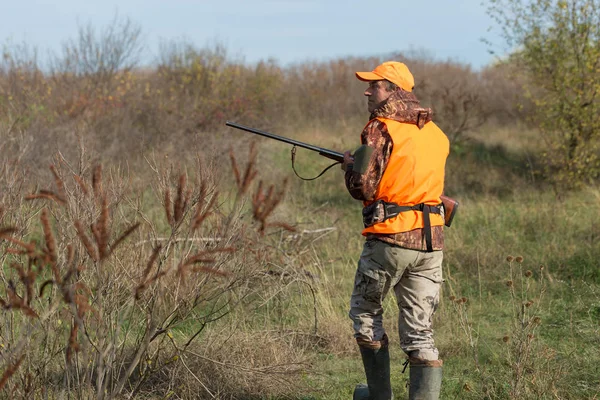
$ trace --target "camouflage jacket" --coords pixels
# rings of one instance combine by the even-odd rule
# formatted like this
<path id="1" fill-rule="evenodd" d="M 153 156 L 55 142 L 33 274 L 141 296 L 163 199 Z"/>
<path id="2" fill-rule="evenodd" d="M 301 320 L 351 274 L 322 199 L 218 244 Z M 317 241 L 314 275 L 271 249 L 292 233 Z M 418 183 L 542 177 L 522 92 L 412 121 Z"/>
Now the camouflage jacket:
<path id="1" fill-rule="evenodd" d="M 370 121 L 361 133 L 361 143 L 374 149 L 366 172 L 361 174 L 350 169 L 346 171 L 345 178 L 346 186 L 352 197 L 358 200 L 365 201 L 374 200 L 379 183 L 388 163 L 392 150 L 393 142 L 385 124 L 375 118 L 382 117 L 405 123 L 415 124 L 421 129 L 432 117 L 432 109 L 420 107 L 420 103 L 412 92 L 400 90 L 393 93 L 385 104 L 371 114 Z M 375 238 L 405 248 L 426 251 L 426 246 L 423 229 L 419 228 L 411 231 L 392 234 L 369 234 L 367 239 Z M 442 250 L 444 243 L 443 226 L 433 226 L 432 231 L 432 244 L 434 250 Z"/>

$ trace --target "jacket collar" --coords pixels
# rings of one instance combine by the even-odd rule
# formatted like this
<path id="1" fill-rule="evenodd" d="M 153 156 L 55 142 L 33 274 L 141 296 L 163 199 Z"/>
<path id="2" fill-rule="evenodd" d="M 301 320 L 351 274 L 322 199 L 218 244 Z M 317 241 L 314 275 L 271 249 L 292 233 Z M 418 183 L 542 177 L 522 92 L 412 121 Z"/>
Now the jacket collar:
<path id="1" fill-rule="evenodd" d="M 394 92 L 382 106 L 372 112 L 370 120 L 379 117 L 395 120 L 399 122 L 415 124 L 421 129 L 424 125 L 432 120 L 433 112 L 431 108 L 422 108 L 419 101 L 413 93 L 399 89 Z"/>

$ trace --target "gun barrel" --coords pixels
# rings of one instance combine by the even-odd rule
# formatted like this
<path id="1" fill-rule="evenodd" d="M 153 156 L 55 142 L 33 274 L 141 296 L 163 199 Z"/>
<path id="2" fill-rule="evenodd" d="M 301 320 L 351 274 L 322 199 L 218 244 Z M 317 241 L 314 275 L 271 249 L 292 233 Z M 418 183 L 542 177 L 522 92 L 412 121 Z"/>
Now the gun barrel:
<path id="1" fill-rule="evenodd" d="M 264 131 L 244 126 L 233 122 L 227 121 L 226 125 L 234 128 L 242 130 L 259 135 L 272 139 L 280 141 L 313 151 L 317 152 L 321 155 L 339 162 L 343 162 L 343 154 L 338 152 L 312 145 L 292 139 L 277 135 Z"/>

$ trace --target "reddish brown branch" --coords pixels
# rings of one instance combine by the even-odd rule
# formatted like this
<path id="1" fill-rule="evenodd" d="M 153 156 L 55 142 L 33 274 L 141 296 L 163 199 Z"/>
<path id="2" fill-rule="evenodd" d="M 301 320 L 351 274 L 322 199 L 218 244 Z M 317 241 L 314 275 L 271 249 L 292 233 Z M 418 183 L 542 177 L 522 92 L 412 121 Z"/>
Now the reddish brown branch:
<path id="1" fill-rule="evenodd" d="M 17 362 L 13 364 L 8 366 L 8 367 L 5 371 L 0 379 L 0 390 L 2 390 L 6 384 L 8 380 L 15 373 L 21 364 L 25 356 L 24 354 L 20 356 L 20 357 L 17 361 Z"/>

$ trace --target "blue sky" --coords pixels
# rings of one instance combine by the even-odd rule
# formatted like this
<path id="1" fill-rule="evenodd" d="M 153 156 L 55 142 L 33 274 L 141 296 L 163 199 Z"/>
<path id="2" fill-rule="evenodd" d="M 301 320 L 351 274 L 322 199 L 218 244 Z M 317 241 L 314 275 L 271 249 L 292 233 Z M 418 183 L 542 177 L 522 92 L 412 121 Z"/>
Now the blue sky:
<path id="1" fill-rule="evenodd" d="M 0 44 L 24 42 L 37 48 L 43 54 L 48 50 L 57 51 L 65 40 L 75 37 L 78 26 L 90 23 L 99 29 L 105 26 L 116 16 L 129 18 L 141 27 L 147 48 L 144 58 L 151 61 L 157 55 L 159 42 L 184 39 L 200 47 L 221 43 L 226 47 L 230 55 L 243 58 L 250 63 L 271 58 L 283 65 L 310 60 L 318 61 L 337 57 L 381 55 L 399 51 L 424 51 L 436 59 L 453 59 L 479 68 L 493 61 L 487 46 L 480 39 L 485 38 L 500 43 L 493 30 L 489 31 L 492 21 L 486 14 L 482 0 L 431 0 L 427 1 L 375 0 L 230 0 L 120 0 L 0 0 Z"/>

